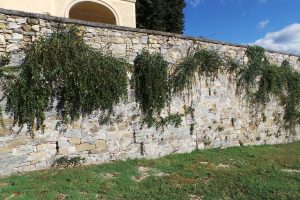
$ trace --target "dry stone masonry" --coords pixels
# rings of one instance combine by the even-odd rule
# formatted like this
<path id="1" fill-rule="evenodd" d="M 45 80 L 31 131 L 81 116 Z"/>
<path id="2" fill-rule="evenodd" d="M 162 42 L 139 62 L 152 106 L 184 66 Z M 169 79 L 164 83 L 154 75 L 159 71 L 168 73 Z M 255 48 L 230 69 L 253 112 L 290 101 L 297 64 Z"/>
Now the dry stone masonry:
<path id="1" fill-rule="evenodd" d="M 211 82 L 202 81 L 195 84 L 191 98 L 185 98 L 174 96 L 170 107 L 171 113 L 184 113 L 184 105 L 192 105 L 195 109 L 195 120 L 188 116 L 183 118 L 183 124 L 178 128 L 171 126 L 161 129 L 141 127 L 138 107 L 134 102 L 132 90 L 128 102 L 118 105 L 114 111 L 113 122 L 108 125 L 99 125 L 99 113 L 95 111 L 94 115 L 80 120 L 70 125 L 60 125 L 53 112 L 47 114 L 45 133 L 37 132 L 34 139 L 23 132 L 18 132 L 18 127 L 11 127 L 12 121 L 8 116 L 4 117 L 5 128 L 0 128 L 0 175 L 44 169 L 50 167 L 54 161 L 62 156 L 67 156 L 71 157 L 80 156 L 85 158 L 87 164 L 94 164 L 129 158 L 155 158 L 174 153 L 190 152 L 196 149 L 215 148 L 223 148 L 232 146 L 272 144 L 292 142 L 300 139 L 300 131 L 298 126 L 296 134 L 291 134 L 280 127 L 275 118 L 282 112 L 280 106 L 274 101 L 268 104 L 264 113 L 258 112 L 240 96 L 236 95 L 236 84 L 230 75 L 219 74 L 218 78 Z M 0 53 L 11 53 L 11 66 L 17 66 L 24 57 L 24 50 L 38 38 L 53 33 L 58 26 L 67 26 L 74 24 L 82 31 L 86 43 L 97 49 L 102 49 L 131 62 L 144 47 L 153 52 L 159 52 L 170 64 L 177 63 L 186 56 L 191 49 L 200 48 L 215 50 L 221 54 L 230 56 L 243 64 L 248 60 L 244 57 L 246 46 L 225 43 L 188 37 L 181 35 L 92 23 L 40 15 L 0 9 Z M 300 64 L 297 56 L 268 51 L 267 56 L 273 63 L 280 63 L 285 59 L 289 60 L 296 69 L 300 71 Z M 193 132 L 190 130 L 193 123 L 195 123 Z"/>

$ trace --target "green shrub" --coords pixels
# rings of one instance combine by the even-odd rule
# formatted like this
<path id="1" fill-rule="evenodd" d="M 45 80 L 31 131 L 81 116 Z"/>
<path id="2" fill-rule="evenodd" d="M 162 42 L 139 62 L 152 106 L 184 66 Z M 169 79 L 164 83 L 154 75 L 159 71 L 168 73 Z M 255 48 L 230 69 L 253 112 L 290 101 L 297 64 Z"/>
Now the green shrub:
<path id="1" fill-rule="evenodd" d="M 70 158 L 66 156 L 62 156 L 64 157 L 61 157 L 57 159 L 53 162 L 52 167 L 61 168 L 75 167 L 85 162 L 85 158 L 83 158 L 79 156 Z"/>

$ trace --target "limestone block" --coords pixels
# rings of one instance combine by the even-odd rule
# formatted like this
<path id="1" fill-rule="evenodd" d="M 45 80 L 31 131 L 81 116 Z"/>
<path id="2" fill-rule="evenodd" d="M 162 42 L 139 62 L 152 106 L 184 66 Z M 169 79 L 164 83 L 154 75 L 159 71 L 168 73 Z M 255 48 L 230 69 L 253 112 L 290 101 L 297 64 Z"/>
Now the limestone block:
<path id="1" fill-rule="evenodd" d="M 69 147 L 70 145 L 70 143 L 69 143 L 67 138 L 59 138 L 58 143 L 58 147 L 61 148 Z"/>
<path id="2" fill-rule="evenodd" d="M 2 156 L 1 154 L 7 154 L 12 152 L 13 148 L 9 147 L 0 147 L 0 154 Z"/>
<path id="3" fill-rule="evenodd" d="M 20 138 L 16 138 L 12 141 L 7 142 L 7 146 L 11 148 L 19 147 L 20 146 L 25 145 L 30 141 L 29 138 L 25 137 L 18 137 Z"/>
<path id="4" fill-rule="evenodd" d="M 68 149 L 66 148 L 59 148 L 58 151 L 59 154 L 62 155 L 67 155 L 68 153 Z"/>
<path id="5" fill-rule="evenodd" d="M 89 151 L 95 149 L 95 145 L 94 144 L 84 143 L 85 144 L 76 145 L 77 152 L 78 150 L 79 152 L 82 151 Z"/>
<path id="6" fill-rule="evenodd" d="M 27 161 L 43 161 L 48 160 L 46 159 L 50 156 L 44 152 L 33 152 L 35 153 L 31 153 L 30 156 L 29 156 Z"/>
<path id="7" fill-rule="evenodd" d="M 68 138 L 69 143 L 72 145 L 76 145 L 81 143 L 81 139 L 79 138 Z"/>
<path id="8" fill-rule="evenodd" d="M 97 141 L 96 142 L 96 147 L 97 149 L 101 149 L 102 150 L 107 148 L 106 141 L 104 140 L 99 140 Z"/>
<path id="9" fill-rule="evenodd" d="M 81 130 L 71 129 L 73 130 L 67 130 L 64 134 L 65 137 L 70 138 L 81 138 L 82 137 Z"/>
<path id="10" fill-rule="evenodd" d="M 0 37 L 0 44 L 6 44 L 5 36 L 1 34 Z"/>
<path id="11" fill-rule="evenodd" d="M 36 168 L 41 169 L 47 168 L 47 164 L 46 161 L 44 161 L 36 163 Z"/>
<path id="12" fill-rule="evenodd" d="M 53 149 L 56 149 L 56 144 L 42 144 L 37 146 L 37 151 L 45 151 Z"/>

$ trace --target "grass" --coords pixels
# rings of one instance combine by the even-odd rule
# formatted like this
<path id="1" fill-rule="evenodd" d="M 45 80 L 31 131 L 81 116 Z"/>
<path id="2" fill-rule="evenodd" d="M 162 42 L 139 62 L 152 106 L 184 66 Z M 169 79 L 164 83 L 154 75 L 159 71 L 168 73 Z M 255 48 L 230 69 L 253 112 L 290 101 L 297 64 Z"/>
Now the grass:
<path id="1" fill-rule="evenodd" d="M 134 160 L 122 161 L 109 164 L 68 169 L 54 169 L 12 176 L 0 179 L 0 198 L 5 199 L 73 199 L 168 199 L 172 200 L 179 199 L 273 199 L 300 199 L 300 146 L 300 142 L 284 145 L 227 148 L 223 150 L 219 149 L 196 151 L 189 154 L 177 154 L 154 160 Z M 293 169 L 295 172 L 287 172 L 282 169 Z"/>

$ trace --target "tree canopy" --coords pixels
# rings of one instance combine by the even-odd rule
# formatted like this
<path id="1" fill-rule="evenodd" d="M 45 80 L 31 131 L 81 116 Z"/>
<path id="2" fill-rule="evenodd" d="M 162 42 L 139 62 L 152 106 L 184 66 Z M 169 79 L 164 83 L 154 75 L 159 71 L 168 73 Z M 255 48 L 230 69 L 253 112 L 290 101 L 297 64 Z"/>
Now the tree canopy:
<path id="1" fill-rule="evenodd" d="M 186 4 L 184 0 L 137 0 L 136 6 L 137 14 L 137 27 L 142 28 L 161 31 L 177 33 L 182 33 L 184 29 L 184 14 L 183 9 L 185 8 Z"/>

